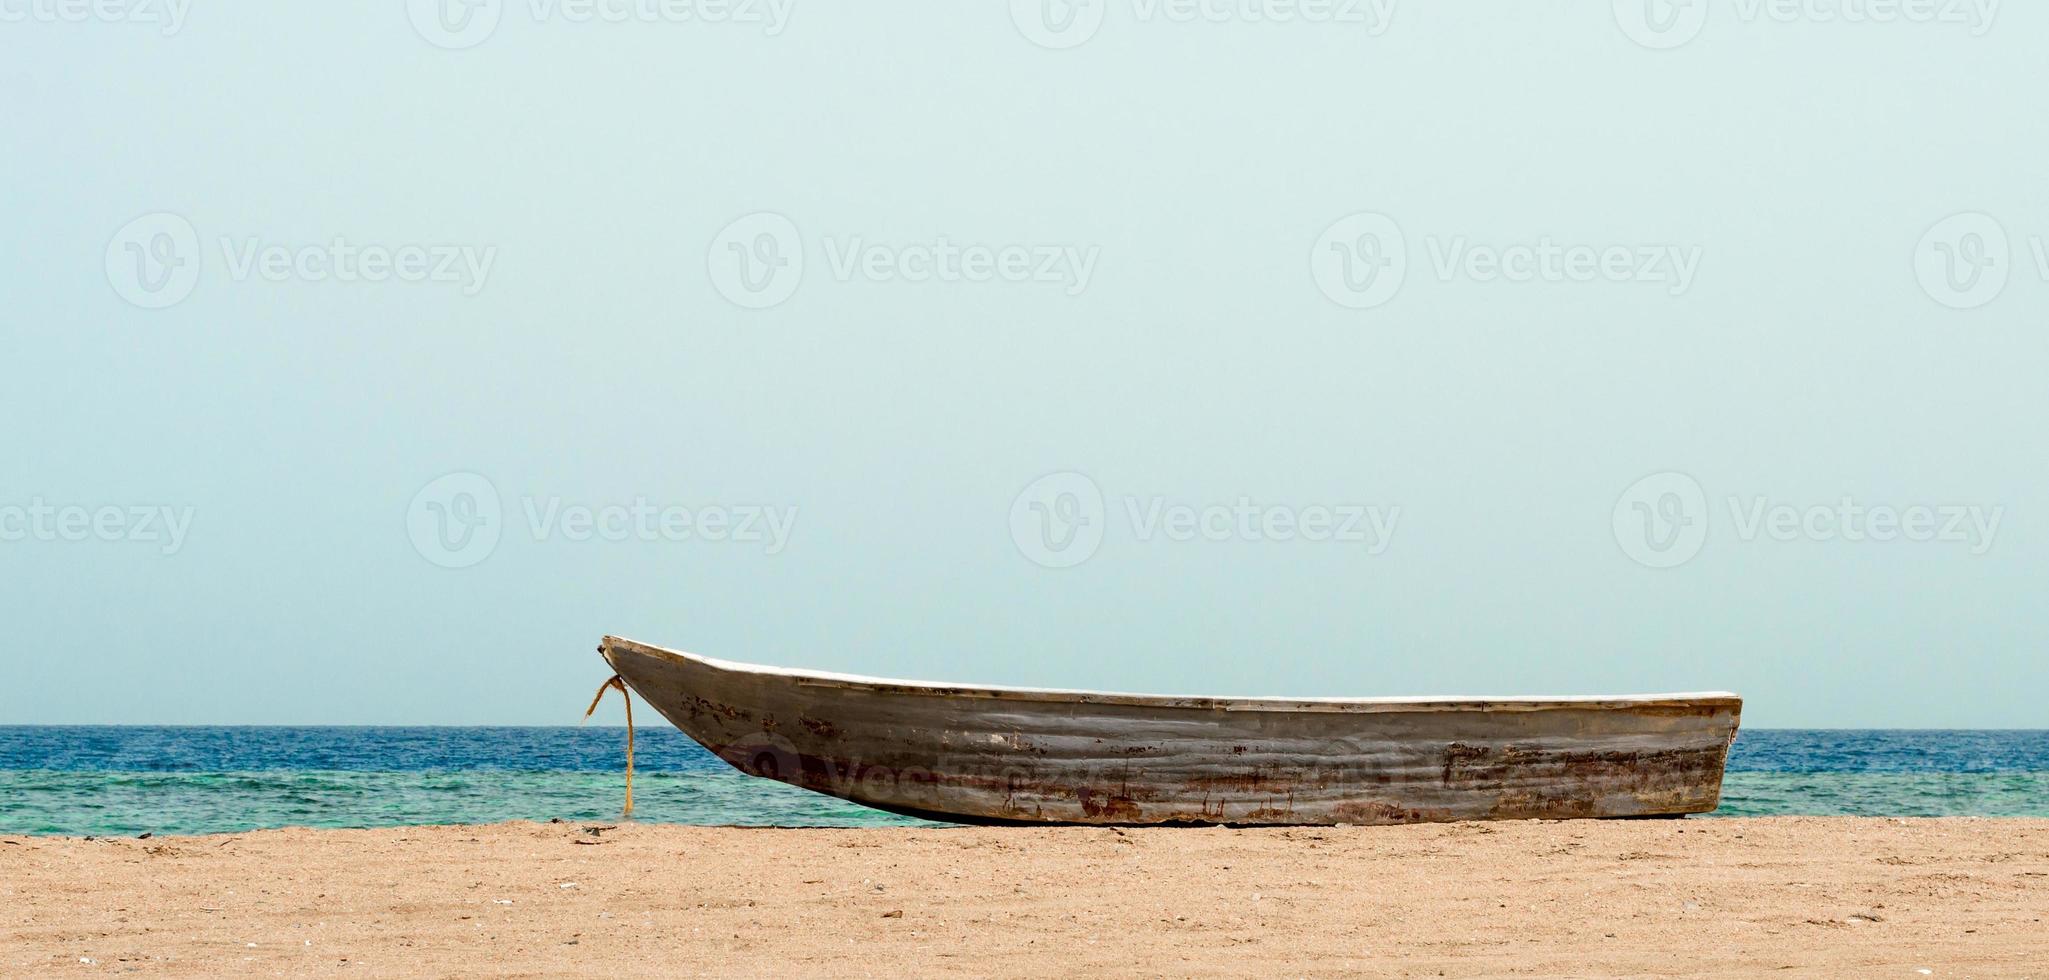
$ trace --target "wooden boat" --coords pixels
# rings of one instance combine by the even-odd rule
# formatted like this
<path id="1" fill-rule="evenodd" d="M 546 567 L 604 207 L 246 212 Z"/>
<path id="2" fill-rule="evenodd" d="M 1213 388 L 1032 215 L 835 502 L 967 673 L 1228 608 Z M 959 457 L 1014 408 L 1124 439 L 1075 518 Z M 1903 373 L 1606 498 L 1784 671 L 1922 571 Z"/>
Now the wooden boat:
<path id="1" fill-rule="evenodd" d="M 627 685 L 690 737 L 741 771 L 901 814 L 966 823 L 1155 824 L 1380 824 L 1482 819 L 1666 816 L 1709 811 L 1717 807 L 1727 752 L 1738 726 L 1741 698 L 1722 692 L 1609 697 L 1288 699 L 1156 696 L 889 680 L 733 663 L 607 636 L 599 651 Z"/>

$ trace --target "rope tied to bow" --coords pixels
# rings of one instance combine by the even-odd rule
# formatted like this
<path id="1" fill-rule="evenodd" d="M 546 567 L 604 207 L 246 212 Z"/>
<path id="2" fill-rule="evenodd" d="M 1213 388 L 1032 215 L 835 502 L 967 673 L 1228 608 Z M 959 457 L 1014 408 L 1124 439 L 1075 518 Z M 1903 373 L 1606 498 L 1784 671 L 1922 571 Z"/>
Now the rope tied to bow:
<path id="1" fill-rule="evenodd" d="M 615 675 L 599 687 L 584 717 L 585 722 L 590 719 L 607 691 L 617 689 L 624 700 L 627 729 L 625 776 L 625 795 L 623 815 L 630 816 L 633 808 L 632 783 L 634 767 L 634 731 L 629 690 L 621 676 Z"/>

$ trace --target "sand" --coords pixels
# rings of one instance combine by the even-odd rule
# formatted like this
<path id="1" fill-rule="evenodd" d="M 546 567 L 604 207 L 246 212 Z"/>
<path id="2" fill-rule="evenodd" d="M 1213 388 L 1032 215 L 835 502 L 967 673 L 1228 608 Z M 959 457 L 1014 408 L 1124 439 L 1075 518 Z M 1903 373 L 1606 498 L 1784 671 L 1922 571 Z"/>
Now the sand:
<path id="1" fill-rule="evenodd" d="M 575 824 L 256 832 L 233 836 L 136 839 L 0 838 L 0 975 L 654 976 L 1203 975 L 1613 975 L 2049 977 L 2049 820 L 1767 818 L 1734 820 L 1530 822 L 1326 829 L 735 829 L 626 824 L 594 834 Z"/>

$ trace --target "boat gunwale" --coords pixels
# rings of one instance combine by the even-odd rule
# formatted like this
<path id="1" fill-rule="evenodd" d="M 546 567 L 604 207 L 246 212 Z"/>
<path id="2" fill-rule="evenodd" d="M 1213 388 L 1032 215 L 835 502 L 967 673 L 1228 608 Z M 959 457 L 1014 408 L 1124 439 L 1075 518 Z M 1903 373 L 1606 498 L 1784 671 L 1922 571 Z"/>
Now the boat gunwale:
<path id="1" fill-rule="evenodd" d="M 1062 703 L 1101 704 L 1180 709 L 1357 713 L 1421 711 L 1501 711 L 1671 709 L 1740 711 L 1743 699 L 1732 692 L 1720 691 L 1623 695 L 1372 697 L 1362 698 L 1253 696 L 1223 697 L 1150 694 L 978 684 L 962 684 L 886 678 L 728 661 L 607 634 L 598 649 L 610 664 L 613 649 L 689 663 L 713 670 L 785 680 L 799 685 L 883 694 Z"/>

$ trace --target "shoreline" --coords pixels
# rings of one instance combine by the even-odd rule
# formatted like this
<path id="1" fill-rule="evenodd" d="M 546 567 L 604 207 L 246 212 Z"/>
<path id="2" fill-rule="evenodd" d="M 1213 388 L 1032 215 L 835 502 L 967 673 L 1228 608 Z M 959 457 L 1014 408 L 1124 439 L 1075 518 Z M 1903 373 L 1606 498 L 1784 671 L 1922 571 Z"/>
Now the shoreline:
<path id="1" fill-rule="evenodd" d="M 900 816 L 902 823 L 867 825 L 785 823 L 689 823 L 632 816 L 521 818 L 481 822 L 427 822 L 340 826 L 297 824 L 199 832 L 85 833 L 0 830 L 0 844 L 40 842 L 116 843 L 133 842 L 202 844 L 227 838 L 241 838 L 275 834 L 340 835 L 414 831 L 468 830 L 488 832 L 502 828 L 561 829 L 601 825 L 610 830 L 829 833 L 932 832 L 1045 833 L 1199 833 L 1223 831 L 1253 833 L 1328 832 L 1373 832 L 1437 828 L 1534 826 L 1663 825 L 1705 826 L 1711 824 L 1786 821 L 1816 821 L 1855 824 L 1928 824 L 1973 823 L 2049 827 L 2049 817 L 2026 815 L 1947 814 L 1932 815 L 1798 814 L 1735 814 L 1712 812 L 1638 816 L 1436 821 L 1389 824 L 1303 824 L 1281 825 L 1233 824 L 1019 824 L 1015 825 L 956 823 Z"/>
<path id="2" fill-rule="evenodd" d="M 618 773 L 476 771 L 456 773 L 267 770 L 237 773 L 0 771 L 0 834 L 124 836 L 242 832 L 279 827 L 356 828 L 482 824 L 521 819 L 613 820 L 619 816 L 624 781 Z M 1724 777 L 1719 809 L 1691 819 L 1713 820 L 1792 816 L 2049 818 L 2049 771 L 1986 773 L 1729 773 Z M 636 818 L 649 824 L 795 827 L 932 826 L 796 787 L 728 771 L 636 773 Z"/>
<path id="3" fill-rule="evenodd" d="M 2049 818 L 1725 817 L 1719 819 L 1540 821 L 1255 829 L 881 827 L 845 829 L 703 827 L 616 821 L 394 827 L 360 830 L 279 829 L 206 836 L 0 838 L 0 972 L 39 975 L 106 969 L 172 976 L 361 972 L 377 975 L 524 974 L 613 976 L 1119 973 L 1462 976 L 1674 973 L 2049 977 Z"/>

